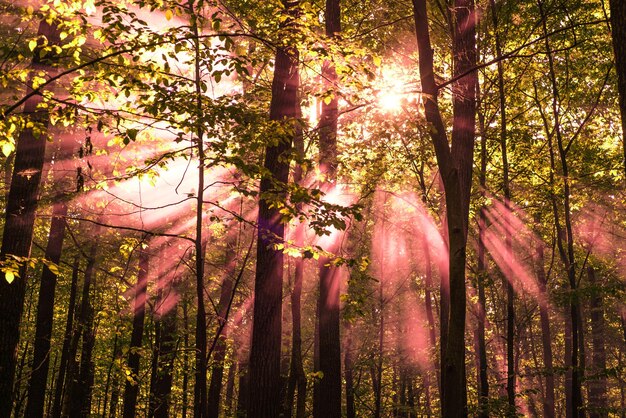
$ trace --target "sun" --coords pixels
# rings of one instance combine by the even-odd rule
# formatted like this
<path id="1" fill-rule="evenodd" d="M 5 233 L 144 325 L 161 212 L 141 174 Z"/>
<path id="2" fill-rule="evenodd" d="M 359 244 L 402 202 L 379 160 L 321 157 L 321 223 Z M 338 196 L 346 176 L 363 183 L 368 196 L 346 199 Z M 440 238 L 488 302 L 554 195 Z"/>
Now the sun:
<path id="1" fill-rule="evenodd" d="M 402 95 L 393 91 L 382 92 L 378 97 L 378 104 L 381 109 L 386 112 L 394 113 L 400 111 L 402 108 Z"/>
<path id="2" fill-rule="evenodd" d="M 407 100 L 407 86 L 406 75 L 401 67 L 397 66 L 385 66 L 381 68 L 381 74 L 377 81 L 376 89 L 378 92 L 376 96 L 376 101 L 377 105 L 383 112 L 390 113 L 396 113 L 402 110 L 403 106 Z"/>

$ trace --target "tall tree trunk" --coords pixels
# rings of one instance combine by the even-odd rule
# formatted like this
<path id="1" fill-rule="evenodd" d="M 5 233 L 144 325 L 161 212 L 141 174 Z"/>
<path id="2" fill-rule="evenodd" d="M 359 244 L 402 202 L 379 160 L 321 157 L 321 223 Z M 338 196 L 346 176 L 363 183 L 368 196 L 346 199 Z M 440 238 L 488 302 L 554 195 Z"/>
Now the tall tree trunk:
<path id="1" fill-rule="evenodd" d="M 593 295 L 591 299 L 591 311 L 592 355 L 591 375 L 589 378 L 588 388 L 589 418 L 604 418 L 608 416 L 607 390 L 606 368 L 607 364 L 605 345 L 605 337 L 606 327 L 604 317 L 604 312 L 599 283 L 596 278 L 595 268 L 588 266 L 587 273 L 590 285 L 593 286 Z"/>
<path id="2" fill-rule="evenodd" d="M 580 365 L 581 327 L 580 321 L 581 315 L 577 294 L 576 268 L 570 202 L 571 194 L 568 162 L 567 161 L 567 152 L 562 135 L 560 123 L 561 118 L 560 111 L 560 97 L 558 89 L 554 60 L 547 29 L 547 20 L 542 1 L 538 0 L 538 5 L 541 16 L 546 53 L 548 59 L 549 79 L 551 84 L 552 102 L 553 129 L 560 161 L 563 186 L 563 205 L 565 229 L 559 228 L 557 233 L 560 244 L 560 253 L 567 273 L 570 289 L 569 305 L 572 337 L 570 358 L 572 374 L 571 385 L 571 410 L 574 417 L 581 417 L 585 414 L 582 409 L 582 393 L 581 386 L 582 382 Z M 563 246 L 562 241 L 566 242 L 566 250 Z"/>
<path id="3" fill-rule="evenodd" d="M 322 377 L 318 385 L 319 394 L 315 399 L 319 403 L 315 410 L 314 418 L 341 418 L 341 354 L 340 331 L 340 290 L 338 268 L 332 264 L 332 260 L 328 257 L 321 256 L 319 260 L 319 275 L 320 279 L 319 290 L 319 364 Z M 321 188 L 328 193 L 334 185 L 336 179 L 338 99 L 338 94 L 335 92 L 329 102 L 322 103 L 319 131 L 320 138 L 319 142 L 320 153 L 319 160 L 321 173 L 325 176 L 324 183 Z M 325 11 L 325 35 L 333 39 L 341 30 L 340 0 L 326 0 Z M 322 75 L 326 85 L 331 89 L 336 89 L 338 79 L 334 64 L 328 61 L 323 64 Z M 332 253 L 337 253 L 339 240 L 335 239 L 326 250 Z"/>
<path id="4" fill-rule="evenodd" d="M 283 252 L 274 248 L 284 240 L 284 225 L 279 208 L 270 203 L 285 200 L 285 190 L 283 186 L 288 181 L 289 162 L 285 155 L 290 149 L 294 133 L 292 125 L 284 136 L 277 138 L 279 142 L 266 148 L 264 167 L 272 176 L 265 176 L 261 179 L 258 224 L 257 257 L 254 292 L 253 326 L 249 370 L 249 379 L 253 384 L 250 389 L 247 408 L 249 417 L 262 418 L 273 418 L 279 416 L 281 407 L 280 390 L 281 381 L 280 370 L 282 327 Z M 292 124 L 291 119 L 297 118 L 298 62 L 298 51 L 290 45 L 282 45 L 277 49 L 270 107 L 270 120 L 285 124 Z M 288 13 L 294 13 L 298 8 L 298 2 L 284 1 Z M 268 194 L 273 196 L 271 202 L 267 198 Z"/>
<path id="5" fill-rule="evenodd" d="M 13 416 L 16 418 L 21 418 L 22 412 L 22 408 L 25 395 L 25 392 L 22 391 L 20 385 L 16 385 L 14 389 L 14 400 Z M 30 344 L 30 340 L 25 342 L 24 347 L 21 351 L 19 366 L 16 375 L 16 382 L 20 382 L 22 376 L 25 371 L 26 358 L 28 357 L 28 353 Z"/>
<path id="6" fill-rule="evenodd" d="M 485 280 L 489 274 L 486 267 L 485 236 L 487 226 L 486 209 L 483 204 L 479 211 L 478 228 L 477 281 L 478 304 L 477 311 L 478 312 L 476 334 L 478 355 L 479 413 L 479 418 L 488 418 L 489 414 L 489 384 L 487 372 L 488 367 L 485 336 L 486 318 Z M 487 185 L 486 181 L 487 163 L 487 140 L 485 122 L 483 113 L 479 112 L 478 117 L 481 137 L 480 158 L 480 172 L 479 179 L 482 201 L 485 202 L 486 198 Z M 480 93 L 480 87 L 477 82 L 477 92 L 478 100 L 482 99 Z"/>
<path id="7" fill-rule="evenodd" d="M 239 363 L 238 368 L 240 370 L 238 386 L 238 394 L 236 412 L 236 416 L 239 418 L 243 418 L 248 416 L 247 413 L 249 401 L 250 391 L 250 381 L 248 372 L 249 368 L 245 361 L 241 360 Z"/>
<path id="8" fill-rule="evenodd" d="M 293 400 L 296 399 L 296 418 L 304 418 L 306 411 L 306 399 L 307 385 L 306 376 L 303 365 L 302 354 L 301 313 L 301 302 L 304 271 L 304 257 L 302 256 L 294 259 L 295 266 L 293 288 L 291 294 L 292 340 L 289 381 L 286 402 L 285 417 L 292 418 Z M 305 158 L 302 123 L 298 123 L 294 138 L 294 147 L 299 159 Z M 305 223 L 299 222 L 295 230 L 294 244 L 298 248 L 304 248 Z M 293 180 L 295 184 L 301 184 L 303 177 L 303 169 L 301 164 L 297 163 L 294 169 Z M 297 118 L 302 119 L 301 107 L 298 100 L 296 107 Z M 302 211 L 302 204 L 297 202 L 297 211 Z M 297 398 L 294 396 L 297 389 Z"/>
<path id="9" fill-rule="evenodd" d="M 187 392 L 188 390 L 188 379 L 189 379 L 187 371 L 189 367 L 188 350 L 189 352 L 189 329 L 188 306 L 186 299 L 183 299 L 182 305 L 183 317 L 183 325 L 184 329 L 183 340 L 184 347 L 183 348 L 183 357 L 182 362 L 183 366 L 182 375 L 182 416 L 187 418 L 188 398 Z"/>
<path id="10" fill-rule="evenodd" d="M 237 365 L 235 361 L 232 361 L 228 371 L 225 395 L 224 415 L 227 417 L 233 416 L 233 412 L 232 410 L 234 395 L 235 382 L 235 378 L 237 370 Z"/>
<path id="11" fill-rule="evenodd" d="M 537 239 L 536 248 L 536 268 L 539 285 L 543 297 L 539 302 L 540 319 L 542 335 L 542 340 L 545 384 L 545 398 L 543 404 L 543 413 L 546 418 L 555 418 L 555 388 L 553 358 L 549 311 L 548 301 L 549 297 L 547 290 L 547 279 L 544 268 L 545 259 L 544 254 L 543 243 Z"/>
<path id="12" fill-rule="evenodd" d="M 76 303 L 76 297 L 78 284 L 79 262 L 79 258 L 77 255 L 74 260 L 70 289 L 69 300 L 67 311 L 67 316 L 58 375 L 56 381 L 54 393 L 54 401 L 52 411 L 52 418 L 60 418 L 63 404 L 63 396 L 66 379 L 66 374 L 69 364 L 71 351 L 70 351 L 74 325 L 73 326 Z"/>
<path id="13" fill-rule="evenodd" d="M 94 314 L 90 293 L 95 285 L 95 277 L 94 272 L 97 244 L 93 243 L 91 248 L 87 265 L 84 276 L 81 305 L 78 320 L 78 325 L 73 338 L 70 356 L 70 366 L 68 370 L 68 377 L 69 391 L 66 400 L 67 417 L 78 418 L 90 414 L 88 409 L 91 392 L 90 380 L 93 376 L 92 371 L 92 352 L 95 341 L 95 331 L 93 326 Z M 83 340 L 79 366 L 75 358 L 81 335 Z"/>
<path id="14" fill-rule="evenodd" d="M 133 323 L 128 358 L 128 366 L 130 373 L 127 377 L 123 398 L 123 418 L 134 418 L 136 414 L 136 407 L 140 384 L 139 369 L 140 371 L 140 352 L 142 345 L 145 316 L 145 308 L 147 296 L 148 272 L 150 258 L 146 249 L 141 249 L 139 256 L 139 263 L 137 283 L 135 286 L 133 297 Z"/>
<path id="15" fill-rule="evenodd" d="M 385 210 L 387 202 L 387 194 L 385 194 L 382 210 L 382 219 L 380 223 L 381 236 L 379 237 L 381 248 L 378 262 L 380 266 L 379 269 L 378 304 L 378 311 L 380 315 L 378 326 L 378 349 L 375 374 L 375 378 L 373 378 L 374 400 L 374 418 L 380 418 L 382 410 L 382 378 L 383 370 L 384 348 L 385 319 L 384 314 L 385 307 L 384 298 L 384 283 L 386 279 L 385 274 L 385 250 L 387 247 L 385 232 L 386 227 L 385 225 L 386 215 Z"/>
<path id="16" fill-rule="evenodd" d="M 111 418 L 115 418 L 117 413 L 119 397 L 120 387 L 117 377 L 115 377 L 113 381 L 113 385 L 110 405 L 109 410 L 109 417 Z"/>
<path id="17" fill-rule="evenodd" d="M 208 395 L 208 418 L 218 418 L 221 404 L 221 395 L 224 365 L 224 361 L 226 357 L 226 339 L 228 335 L 226 326 L 227 314 L 230 300 L 233 290 L 233 273 L 235 269 L 236 257 L 236 249 L 228 247 L 227 249 L 229 256 L 227 262 L 227 268 L 221 288 L 218 310 L 218 326 L 215 332 L 221 332 L 214 349 L 210 384 Z"/>
<path id="18" fill-rule="evenodd" d="M 351 325 L 347 322 L 346 329 L 346 343 L 344 355 L 344 361 L 346 388 L 346 418 L 356 418 L 356 413 L 355 402 L 353 369 L 352 346 L 352 332 Z"/>
<path id="19" fill-rule="evenodd" d="M 16 146 L 14 167 L 8 197 L 0 258 L 3 262 L 10 255 L 21 257 L 29 257 L 36 213 L 38 192 L 44 163 L 46 140 L 35 135 L 33 128 L 24 128 L 20 134 Z M 20 322 L 24 305 L 26 282 L 26 265 L 22 264 L 17 275 L 11 282 L 3 277 L 0 280 L 0 305 L 3 311 L 0 317 L 0 416 L 10 417 L 12 405 L 12 397 Z M 25 103 L 23 113 L 30 116 L 33 122 L 48 125 L 49 116 L 46 111 L 37 110 L 43 99 L 43 95 L 32 95 Z M 33 52 L 32 66 L 33 72 L 49 70 L 51 62 L 56 58 L 50 54 L 41 54 L 43 43 L 41 40 Z M 42 39 L 47 39 L 47 45 L 58 45 L 60 41 L 58 27 L 43 20 L 39 23 L 38 36 Z M 4 120 L 6 116 L 0 113 L 0 117 Z"/>
<path id="20" fill-rule="evenodd" d="M 194 395 L 194 418 L 205 418 L 208 412 L 207 393 L 207 334 L 206 313 L 204 297 L 205 293 L 204 274 L 203 204 L 205 185 L 205 168 L 204 131 L 202 124 L 203 117 L 202 110 L 202 88 L 201 57 L 198 20 L 199 20 L 198 10 L 194 9 L 194 0 L 189 0 L 188 5 L 191 18 L 191 28 L 194 35 L 194 71 L 196 119 L 197 119 L 195 146 L 198 158 L 198 191 L 196 199 L 195 273 L 196 283 L 196 301 L 197 305 L 195 335 L 195 372 Z"/>
<path id="21" fill-rule="evenodd" d="M 110 389 L 112 384 L 115 384 L 115 375 L 113 371 L 115 364 L 119 357 L 120 347 L 118 335 L 118 330 L 116 327 L 115 333 L 111 359 L 107 372 L 107 376 L 105 386 L 105 390 L 103 402 L 102 401 L 103 406 L 102 417 L 106 417 L 107 415 L 109 389 Z"/>
<path id="22" fill-rule="evenodd" d="M 48 266 L 43 265 L 38 301 L 32 372 L 29 381 L 28 399 L 26 407 L 26 417 L 39 417 L 43 415 L 50 357 L 50 342 L 52 335 L 52 326 L 57 276 Z M 45 254 L 45 259 L 58 265 L 61 257 L 66 224 L 67 206 L 63 200 L 65 195 L 61 192 L 56 195 L 56 201 L 53 205 L 52 212 L 52 217 Z M 53 171 L 54 183 L 58 186 L 65 173 L 61 172 L 60 161 L 67 158 L 60 145 L 57 154 L 57 162 Z"/>
<path id="23" fill-rule="evenodd" d="M 169 416 L 169 409 L 173 378 L 174 361 L 176 356 L 176 340 L 177 320 L 176 316 L 177 310 L 175 305 L 167 312 L 155 313 L 155 326 L 158 330 L 155 337 L 155 345 L 156 367 L 154 380 L 151 389 L 149 411 L 149 417 L 160 418 L 165 418 Z M 155 307 L 159 307 L 163 302 L 163 291 L 171 291 L 171 283 L 159 292 L 159 297 L 155 303 Z"/>
<path id="24" fill-rule="evenodd" d="M 506 98 L 504 80 L 504 63 L 501 59 L 497 63 L 500 127 L 500 139 L 502 162 L 503 188 L 505 212 L 504 216 L 505 230 L 505 247 L 508 254 L 512 257 L 512 246 L 511 197 L 509 177 L 509 168 L 507 140 Z M 515 297 L 511 272 L 504 271 L 504 276 L 507 298 L 507 331 L 506 335 L 507 349 L 507 382 L 506 386 L 509 409 L 507 416 L 516 416 L 515 391 L 516 384 L 514 346 L 515 342 Z M 491 13 L 494 33 L 496 56 L 502 56 L 502 51 L 499 30 L 498 9 L 494 0 L 490 0 Z"/>
<path id="25" fill-rule="evenodd" d="M 446 215 L 448 232 L 449 260 L 449 304 L 442 302 L 441 307 L 450 306 L 447 310 L 442 310 L 441 321 L 449 323 L 446 335 L 442 335 L 441 344 L 445 344 L 442 357 L 441 380 L 442 417 L 457 417 L 467 416 L 465 380 L 465 328 L 466 306 L 465 277 L 466 247 L 475 126 L 475 110 L 476 74 L 470 70 L 475 67 L 476 58 L 474 5 L 472 0 L 456 0 L 455 5 L 455 24 L 453 53 L 455 60 L 455 75 L 460 77 L 453 88 L 454 106 L 452 149 L 449 145 L 445 128 L 437 102 L 438 86 L 435 81 L 433 67 L 433 53 L 430 40 L 425 0 L 413 0 L 414 13 L 419 57 L 419 69 L 424 101 L 425 116 L 431 127 L 430 132 L 446 196 Z M 446 293 L 442 290 L 442 299 Z"/>
<path id="26" fill-rule="evenodd" d="M 622 0 L 609 0 L 612 38 L 618 82 L 619 103 L 622 123 L 623 147 L 623 167 L 626 172 L 626 1 Z"/>

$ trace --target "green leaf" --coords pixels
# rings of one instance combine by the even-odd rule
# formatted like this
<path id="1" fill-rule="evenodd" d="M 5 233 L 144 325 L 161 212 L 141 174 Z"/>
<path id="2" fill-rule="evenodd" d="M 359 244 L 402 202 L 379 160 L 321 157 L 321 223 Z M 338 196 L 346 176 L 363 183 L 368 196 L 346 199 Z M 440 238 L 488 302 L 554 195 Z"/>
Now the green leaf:
<path id="1" fill-rule="evenodd" d="M 137 129 L 128 129 L 126 132 L 127 135 L 130 140 L 135 141 L 137 137 L 138 131 Z"/>
<path id="2" fill-rule="evenodd" d="M 5 277 L 6 281 L 10 284 L 14 281 L 15 277 L 15 275 L 13 271 L 6 271 L 5 273 Z"/>

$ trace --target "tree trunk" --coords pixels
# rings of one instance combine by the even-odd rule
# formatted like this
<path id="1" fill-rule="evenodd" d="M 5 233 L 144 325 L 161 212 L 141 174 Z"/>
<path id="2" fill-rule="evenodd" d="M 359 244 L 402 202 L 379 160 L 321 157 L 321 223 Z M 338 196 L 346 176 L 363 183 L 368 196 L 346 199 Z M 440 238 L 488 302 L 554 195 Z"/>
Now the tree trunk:
<path id="1" fill-rule="evenodd" d="M 250 382 L 248 373 L 249 367 L 244 361 L 241 361 L 238 366 L 239 371 L 240 370 L 238 386 L 238 394 L 236 412 L 236 416 L 239 418 L 244 418 L 248 416 L 247 412 L 248 408 L 249 399 L 250 391 Z"/>
<path id="2" fill-rule="evenodd" d="M 288 182 L 289 164 L 285 154 L 290 150 L 293 134 L 293 125 L 284 136 L 279 138 L 277 144 L 266 148 L 264 167 L 272 176 L 264 176 L 261 181 L 258 222 L 257 255 L 254 294 L 253 326 L 249 370 L 249 378 L 252 383 L 250 390 L 247 408 L 249 417 L 262 418 L 273 418 L 279 416 L 281 408 L 280 389 L 281 382 L 280 367 L 282 332 L 282 296 L 283 274 L 283 254 L 281 250 L 276 250 L 275 245 L 284 241 L 284 225 L 279 207 L 271 204 L 275 200 L 280 202 L 285 200 L 284 184 Z M 270 109 L 270 119 L 289 125 L 296 116 L 298 81 L 298 53 L 296 49 L 287 45 L 277 48 Z M 286 2 L 288 14 L 294 12 L 298 6 L 297 2 Z M 268 194 L 273 196 L 271 201 L 267 199 Z"/>
<path id="3" fill-rule="evenodd" d="M 105 386 L 105 390 L 103 402 L 102 401 L 103 406 L 102 417 L 106 417 L 107 415 L 109 389 L 111 388 L 111 384 L 115 382 L 115 378 L 113 370 L 116 362 L 119 356 L 119 347 L 120 347 L 118 335 L 118 330 L 116 327 L 111 359 L 107 372 L 107 376 Z"/>
<path id="4" fill-rule="evenodd" d="M 425 0 L 413 0 L 414 12 L 419 58 L 419 69 L 424 101 L 425 117 L 432 128 L 429 129 L 445 191 L 449 254 L 449 305 L 442 300 L 441 306 L 450 308 L 442 310 L 441 321 L 448 323 L 447 334 L 441 336 L 441 345 L 445 344 L 443 351 L 441 373 L 442 417 L 458 417 L 467 416 L 465 380 L 465 327 L 466 305 L 465 278 L 466 246 L 474 142 L 476 76 L 474 71 L 458 80 L 453 88 L 454 106 L 452 150 L 448 143 L 446 132 L 437 102 L 438 87 L 435 81 L 433 67 L 433 52 L 430 42 L 426 5 Z M 456 0 L 455 5 L 455 26 L 454 41 L 455 75 L 460 76 L 475 67 L 476 55 L 474 13 L 474 1 Z"/>
<path id="5" fill-rule="evenodd" d="M 183 325 L 184 329 L 183 340 L 184 345 L 183 350 L 183 357 L 182 362 L 183 366 L 182 375 L 182 416 L 187 418 L 188 398 L 187 392 L 188 390 L 188 379 L 189 379 L 187 371 L 189 367 L 188 351 L 189 349 L 189 328 L 188 307 L 186 299 L 183 299 L 182 307 L 183 313 Z"/>
<path id="6" fill-rule="evenodd" d="M 341 354 L 340 331 L 340 291 L 338 267 L 334 266 L 330 258 L 322 256 L 319 260 L 320 291 L 319 296 L 319 358 L 322 377 L 318 385 L 319 395 L 315 398 L 319 403 L 315 410 L 314 418 L 341 418 Z M 325 192 L 329 192 L 334 185 L 336 179 L 338 99 L 336 91 L 328 103 L 323 101 L 319 127 L 320 143 L 320 172 L 325 176 L 324 183 L 320 188 Z M 340 0 L 326 0 L 325 11 L 325 35 L 333 39 L 341 30 Z M 338 79 L 334 64 L 328 61 L 323 64 L 322 75 L 327 87 L 335 90 Z M 326 250 L 331 253 L 336 254 L 339 248 L 339 239 L 336 237 Z"/>
<path id="7" fill-rule="evenodd" d="M 60 418 L 62 409 L 64 388 L 66 380 L 65 379 L 70 359 L 70 349 L 73 332 L 73 325 L 76 302 L 76 296 L 78 284 L 79 262 L 79 258 L 77 255 L 74 260 L 67 313 L 67 316 L 60 362 L 58 375 L 56 381 L 54 395 L 54 401 L 52 411 L 52 418 Z"/>
<path id="8" fill-rule="evenodd" d="M 505 230 L 505 246 L 507 254 L 512 258 L 512 236 L 511 232 L 512 224 L 510 219 L 513 215 L 511 211 L 511 196 L 509 180 L 509 167 L 507 143 L 506 99 L 504 81 L 504 64 L 502 60 L 498 60 L 497 65 L 500 121 L 500 139 L 503 173 L 503 188 L 505 212 L 504 216 Z M 509 409 L 507 415 L 516 417 L 515 390 L 516 383 L 514 347 L 515 341 L 515 298 L 511 272 L 503 272 L 507 297 L 507 331 L 506 335 L 507 349 L 507 397 Z M 494 32 L 496 56 L 502 56 L 502 50 L 499 32 L 498 9 L 494 0 L 490 0 L 491 13 Z"/>
<path id="9" fill-rule="evenodd" d="M 232 248 L 227 248 L 229 255 L 227 263 L 227 270 L 221 288 L 218 310 L 218 327 L 216 332 L 221 332 L 214 350 L 211 377 L 208 395 L 208 418 L 218 418 L 221 404 L 221 395 L 224 365 L 224 361 L 226 356 L 226 343 L 227 333 L 226 324 L 228 308 L 233 288 L 233 276 L 236 260 L 236 251 Z"/>
<path id="10" fill-rule="evenodd" d="M 224 414 L 227 418 L 233 416 L 232 409 L 234 395 L 235 379 L 236 374 L 237 370 L 237 364 L 232 360 L 227 377 L 225 397 Z"/>
<path id="11" fill-rule="evenodd" d="M 16 144 L 15 159 L 8 197 L 0 258 L 3 262 L 10 255 L 21 257 L 29 257 L 36 213 L 38 192 L 44 163 L 46 140 L 35 135 L 32 128 L 25 128 L 21 132 Z M 22 263 L 18 273 L 10 284 L 3 276 L 0 280 L 0 305 L 3 311 L 0 317 L 0 416 L 10 417 L 12 405 L 12 397 L 20 322 L 24 305 L 26 282 L 26 266 Z M 36 109 L 43 99 L 41 95 L 33 95 L 25 103 L 23 113 L 30 116 L 33 122 L 47 125 L 49 117 L 47 112 Z M 50 64 L 56 57 L 49 54 L 40 57 L 42 41 L 33 51 L 32 68 L 33 72 L 50 70 Z M 48 45 L 58 45 L 60 41 L 57 27 L 42 20 L 39 25 L 38 34 L 48 40 Z M 4 115 L 0 114 L 3 120 Z"/>
<path id="12" fill-rule="evenodd" d="M 622 123 L 623 145 L 624 169 L 626 172 L 626 1 L 622 0 L 609 0 L 611 28 L 618 84 L 619 103 Z"/>
<path id="13" fill-rule="evenodd" d="M 198 158 L 198 191 L 196 199 L 195 258 L 196 300 L 197 305 L 195 335 L 195 372 L 194 395 L 194 418 L 205 418 L 208 412 L 207 393 L 207 331 L 205 301 L 204 270 L 203 208 L 205 184 L 205 168 L 204 129 L 201 122 L 203 118 L 202 109 L 202 89 L 201 58 L 198 18 L 197 12 L 194 8 L 194 0 L 189 0 L 189 11 L 191 18 L 191 29 L 194 35 L 194 72 L 196 116 L 197 120 L 195 146 Z"/>
<path id="14" fill-rule="evenodd" d="M 155 327 L 159 326 L 155 339 L 155 346 L 156 366 L 154 382 L 151 388 L 149 411 L 149 417 L 160 418 L 165 418 L 169 416 L 169 409 L 173 378 L 173 372 L 174 362 L 176 355 L 176 332 L 177 328 L 176 319 L 176 305 L 167 312 L 155 314 Z M 162 302 L 163 289 L 162 288 L 159 299 L 154 303 L 157 308 Z M 172 287 L 165 287 L 169 290 Z"/>
<path id="15" fill-rule="evenodd" d="M 606 365 L 605 335 L 606 329 L 602 298 L 599 284 L 596 278 L 595 269 L 590 266 L 586 269 L 590 285 L 593 286 L 593 296 L 591 300 L 591 312 L 592 356 L 591 375 L 588 379 L 588 402 L 589 418 L 604 418 L 608 416 L 607 392 Z"/>
<path id="16" fill-rule="evenodd" d="M 543 297 L 539 302 L 540 319 L 542 334 L 543 360 L 544 364 L 545 386 L 545 398 L 543 404 L 543 413 L 545 418 L 555 418 L 555 388 L 553 358 L 552 345 L 552 339 L 550 325 L 549 308 L 548 304 L 549 296 L 547 290 L 547 279 L 544 268 L 544 253 L 542 241 L 538 240 L 536 244 L 536 267 L 539 286 Z"/>
<path id="17" fill-rule="evenodd" d="M 57 275 L 44 264 L 42 274 L 38 302 L 32 372 L 29 381 L 29 388 L 26 412 L 26 417 L 39 417 L 43 415 L 50 357 L 50 342 L 52 334 L 52 326 L 55 294 Z M 47 260 L 58 265 L 61 255 L 65 229 L 65 217 L 67 213 L 67 207 L 63 201 L 53 204 L 52 220 L 45 255 Z"/>
<path id="18" fill-rule="evenodd" d="M 569 304 L 572 340 L 570 353 L 571 361 L 571 406 L 570 410 L 574 417 L 581 417 L 585 414 L 582 409 L 583 403 L 581 386 L 582 382 L 580 354 L 581 330 L 580 320 L 581 314 L 577 294 L 576 268 L 570 202 L 571 192 L 570 188 L 569 169 L 566 149 L 562 135 L 560 123 L 561 118 L 558 87 L 553 54 L 548 35 L 547 20 L 542 1 L 538 0 L 538 5 L 541 16 L 546 53 L 548 60 L 549 78 L 551 85 L 552 101 L 553 131 L 556 138 L 556 143 L 561 166 L 561 172 L 563 184 L 563 205 L 565 229 L 557 225 L 557 236 L 561 258 L 566 269 L 570 288 Z M 550 152 L 552 153 L 552 142 L 549 137 Z M 552 164 L 554 168 L 554 157 L 551 153 Z M 562 247 L 565 240 L 566 248 Z"/>
<path id="19" fill-rule="evenodd" d="M 301 304 L 304 269 L 304 257 L 302 256 L 294 259 L 295 266 L 293 287 L 291 295 L 292 339 L 290 373 L 285 408 L 285 417 L 291 418 L 295 394 L 297 389 L 296 412 L 296 418 L 304 418 L 306 411 L 306 389 L 307 383 L 302 358 L 301 312 Z M 302 124 L 297 124 L 294 139 L 294 147 L 299 159 L 305 158 L 303 133 Z M 294 245 L 298 248 L 304 248 L 305 223 L 299 222 L 295 230 Z M 302 181 L 303 175 L 302 165 L 298 163 L 294 168 L 293 179 L 294 183 L 299 185 Z M 302 118 L 301 107 L 298 100 L 296 107 L 297 118 Z M 302 203 L 297 203 L 297 211 L 302 211 Z"/>
<path id="20" fill-rule="evenodd" d="M 348 322 L 346 326 L 346 343 L 344 355 L 344 361 L 346 388 L 346 418 L 356 418 L 355 398 L 354 391 L 355 391 L 353 374 L 352 343 L 352 333 L 351 326 Z"/>
<path id="21" fill-rule="evenodd" d="M 94 271 L 97 246 L 94 242 L 91 248 L 87 266 L 85 271 L 82 295 L 81 308 L 79 313 L 77 330 L 75 331 L 70 357 L 70 368 L 68 371 L 68 383 L 70 386 L 67 398 L 67 415 L 71 418 L 77 418 L 85 416 L 89 414 L 91 387 L 90 381 L 93 377 L 93 366 L 91 357 L 95 340 L 95 331 L 93 325 L 94 315 L 90 292 L 95 285 L 95 278 Z M 75 358 L 79 340 L 82 336 L 83 340 L 80 362 L 80 367 Z"/>
<path id="22" fill-rule="evenodd" d="M 488 273 L 486 266 L 485 241 L 485 233 L 487 226 L 486 209 L 484 206 L 480 208 L 478 224 L 477 282 L 478 304 L 477 326 L 476 331 L 478 358 L 479 410 L 479 418 L 489 418 L 489 384 L 487 372 L 488 367 L 485 336 L 486 316 L 486 306 L 485 283 Z M 479 179 L 481 196 L 484 202 L 486 198 L 487 182 L 486 184 L 487 161 L 487 138 L 484 117 L 482 111 L 479 115 L 479 121 L 481 140 L 481 145 L 480 152 L 481 158 Z M 477 95 L 479 100 L 481 99 L 479 87 L 477 83 Z"/>
<path id="23" fill-rule="evenodd" d="M 128 357 L 128 368 L 130 373 L 127 377 L 123 398 L 123 418 L 134 418 L 136 414 L 136 407 L 140 384 L 140 379 L 139 374 L 142 343 L 145 315 L 145 308 L 147 296 L 148 272 L 150 257 L 145 249 L 141 249 L 139 256 L 139 265 L 137 283 L 135 286 L 133 298 L 133 324 Z"/>

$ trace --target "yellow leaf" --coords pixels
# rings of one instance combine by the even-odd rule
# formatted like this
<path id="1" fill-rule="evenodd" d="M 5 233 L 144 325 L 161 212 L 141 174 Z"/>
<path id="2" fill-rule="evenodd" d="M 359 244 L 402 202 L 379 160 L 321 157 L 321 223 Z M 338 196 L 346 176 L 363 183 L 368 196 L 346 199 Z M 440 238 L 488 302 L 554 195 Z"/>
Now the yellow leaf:
<path id="1" fill-rule="evenodd" d="M 165 15 L 166 20 L 168 20 L 168 21 L 172 19 L 173 15 L 173 14 L 172 10 L 168 10 L 170 9 L 166 10 Z"/>
<path id="2" fill-rule="evenodd" d="M 33 6 L 28 6 L 27 9 L 27 13 L 28 15 L 32 15 L 34 12 Z"/>
<path id="3" fill-rule="evenodd" d="M 14 149 L 14 145 L 13 144 L 9 142 L 6 142 L 2 144 L 2 153 L 6 156 L 4 157 L 8 157 Z"/>
<path id="4" fill-rule="evenodd" d="M 34 51 L 37 45 L 37 41 L 35 40 L 30 40 L 28 46 L 30 50 L 30 51 Z"/>
<path id="5" fill-rule="evenodd" d="M 374 56 L 373 58 L 373 62 L 376 67 L 380 67 L 382 63 L 381 57 L 377 56 Z"/>
<path id="6" fill-rule="evenodd" d="M 10 271 L 6 271 L 5 273 L 5 277 L 6 281 L 10 284 L 14 281 L 15 277 L 14 272 Z"/>

